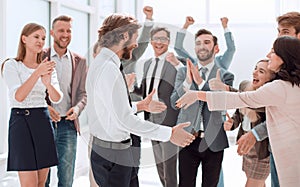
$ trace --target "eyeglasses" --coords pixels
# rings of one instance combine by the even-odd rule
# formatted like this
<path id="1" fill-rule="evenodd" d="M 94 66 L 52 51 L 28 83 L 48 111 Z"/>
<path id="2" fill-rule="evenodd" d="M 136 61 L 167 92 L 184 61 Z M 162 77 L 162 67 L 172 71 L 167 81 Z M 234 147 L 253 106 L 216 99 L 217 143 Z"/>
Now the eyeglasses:
<path id="1" fill-rule="evenodd" d="M 169 40 L 169 38 L 167 37 L 153 37 L 151 40 L 155 42 L 161 41 L 159 42 L 163 43 L 167 43 Z"/>

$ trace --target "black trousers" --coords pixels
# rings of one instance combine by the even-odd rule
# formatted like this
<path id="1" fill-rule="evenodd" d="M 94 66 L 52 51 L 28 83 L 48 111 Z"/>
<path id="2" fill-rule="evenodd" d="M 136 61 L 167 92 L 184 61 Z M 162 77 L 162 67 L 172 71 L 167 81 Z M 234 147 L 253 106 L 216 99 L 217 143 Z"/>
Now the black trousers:
<path id="1" fill-rule="evenodd" d="M 133 160 L 132 153 L 130 148 L 120 150 L 114 149 L 104 148 L 97 145 L 93 142 L 91 154 L 91 164 L 94 177 L 97 184 L 102 187 L 129 187 L 132 172 Z"/>
<path id="2" fill-rule="evenodd" d="M 141 151 L 140 146 L 141 148 L 141 138 L 138 136 L 131 134 L 132 144 L 132 148 L 131 146 L 133 156 L 134 164 L 132 171 L 130 183 L 130 187 L 139 187 L 138 172 L 140 163 Z"/>
<path id="3" fill-rule="evenodd" d="M 91 161 L 92 169 L 96 183 L 100 186 L 115 187 L 139 187 L 138 174 L 138 168 L 140 161 L 140 137 L 131 134 L 132 142 L 132 146 L 129 148 L 120 150 L 104 148 L 93 143 L 92 147 L 91 156 Z"/>
<path id="4" fill-rule="evenodd" d="M 202 187 L 217 187 L 218 182 L 219 180 L 224 150 L 217 152 L 212 152 L 209 148 L 202 152 L 199 152 L 198 148 L 201 141 L 205 140 L 198 137 L 188 146 L 182 149 L 179 154 L 179 187 L 195 187 L 196 183 L 197 173 L 200 162 L 202 165 Z"/>

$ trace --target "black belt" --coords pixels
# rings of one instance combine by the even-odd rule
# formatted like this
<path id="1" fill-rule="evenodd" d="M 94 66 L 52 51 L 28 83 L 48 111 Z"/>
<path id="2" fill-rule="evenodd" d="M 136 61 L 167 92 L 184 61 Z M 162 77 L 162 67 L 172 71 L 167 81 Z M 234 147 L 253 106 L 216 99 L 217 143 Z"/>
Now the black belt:
<path id="1" fill-rule="evenodd" d="M 66 120 L 67 116 L 62 116 L 61 115 L 60 120 Z"/>
<path id="2" fill-rule="evenodd" d="M 106 141 L 100 139 L 96 137 L 93 137 L 93 144 L 94 144 L 101 147 L 106 148 L 113 149 L 117 149 L 121 150 L 122 149 L 126 149 L 130 147 L 132 143 L 131 139 L 127 139 L 120 142 L 116 142 Z"/>
<path id="3" fill-rule="evenodd" d="M 204 131 L 198 130 L 200 131 L 195 132 L 197 131 L 192 132 L 193 135 L 197 138 L 197 137 L 202 138 L 204 138 L 204 134 L 205 136 Z"/>

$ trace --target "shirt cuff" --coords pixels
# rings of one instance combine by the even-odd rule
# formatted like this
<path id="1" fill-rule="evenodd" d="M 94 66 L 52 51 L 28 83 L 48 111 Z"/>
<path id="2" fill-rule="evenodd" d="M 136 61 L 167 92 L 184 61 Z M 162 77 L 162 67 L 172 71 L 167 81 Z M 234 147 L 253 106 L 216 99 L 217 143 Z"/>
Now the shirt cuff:
<path id="1" fill-rule="evenodd" d="M 181 33 L 186 33 L 187 31 L 187 29 L 181 28 L 181 29 L 177 31 Z"/>
<path id="2" fill-rule="evenodd" d="M 133 112 L 135 113 L 139 112 L 137 110 L 137 102 L 132 102 L 132 107 L 131 107 Z"/>
<path id="3" fill-rule="evenodd" d="M 79 112 L 79 107 L 78 106 L 74 106 L 73 108 L 73 112 L 77 114 L 78 116 Z"/>
<path id="4" fill-rule="evenodd" d="M 256 129 L 251 129 L 251 131 L 256 139 L 257 141 L 261 141 L 261 140 L 258 135 L 256 131 L 254 130 Z"/>
<path id="5" fill-rule="evenodd" d="M 154 24 L 153 20 L 147 19 L 146 19 L 144 24 L 146 27 L 150 27 L 154 25 Z"/>

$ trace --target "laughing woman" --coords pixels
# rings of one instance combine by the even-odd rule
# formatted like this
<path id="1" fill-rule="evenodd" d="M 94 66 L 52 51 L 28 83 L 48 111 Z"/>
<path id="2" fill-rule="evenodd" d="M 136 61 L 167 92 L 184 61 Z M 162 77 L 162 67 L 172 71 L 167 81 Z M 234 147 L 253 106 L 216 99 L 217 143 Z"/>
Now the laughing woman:
<path id="1" fill-rule="evenodd" d="M 300 162 L 299 158 L 300 150 L 300 101 L 299 97 L 300 91 L 300 40 L 296 38 L 288 36 L 283 36 L 276 39 L 273 45 L 273 48 L 268 55 L 270 60 L 267 68 L 277 73 L 276 81 L 275 80 L 262 86 L 258 89 L 254 91 L 248 91 L 240 93 L 224 92 L 215 92 L 189 91 L 176 102 L 178 107 L 182 106 L 185 108 L 197 100 L 206 101 L 210 110 L 221 110 L 238 108 L 251 107 L 251 108 L 266 107 L 266 120 L 269 137 L 278 173 L 280 186 L 300 186 Z"/>
<path id="2" fill-rule="evenodd" d="M 57 164 L 57 157 L 52 128 L 45 98 L 47 89 L 50 98 L 52 102 L 59 102 L 62 96 L 54 69 L 55 63 L 46 59 L 42 61 L 42 49 L 45 43 L 46 32 L 43 26 L 33 23 L 25 25 L 20 36 L 17 57 L 6 60 L 2 65 L 2 73 L 9 90 L 9 97 L 11 110 L 11 114 L 9 122 L 9 150 L 7 168 L 8 171 L 18 171 L 21 187 L 44 187 L 49 168 Z"/>

